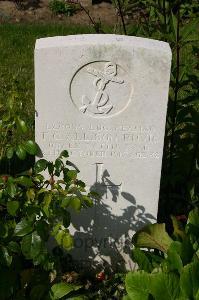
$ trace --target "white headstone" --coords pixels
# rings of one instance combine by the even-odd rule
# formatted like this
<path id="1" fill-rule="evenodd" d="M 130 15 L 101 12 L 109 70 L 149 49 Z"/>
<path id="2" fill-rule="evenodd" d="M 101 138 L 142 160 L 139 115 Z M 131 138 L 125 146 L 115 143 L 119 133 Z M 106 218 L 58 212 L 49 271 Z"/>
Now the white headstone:
<path id="1" fill-rule="evenodd" d="M 171 52 L 169 45 L 164 42 L 142 38 L 113 35 L 82 35 L 39 39 L 36 44 L 35 57 L 36 123 L 36 141 L 40 146 L 46 159 L 54 160 L 64 148 L 69 151 L 71 161 L 77 165 L 80 170 L 80 177 L 89 187 L 100 192 L 102 196 L 101 200 L 95 203 L 94 208 L 86 210 L 75 218 L 74 223 L 76 227 L 74 231 L 76 249 L 72 253 L 76 259 L 94 266 L 111 266 L 119 269 L 124 267 L 131 268 L 132 264 L 129 254 L 132 246 L 130 241 L 133 233 L 147 222 L 155 222 L 157 214 L 163 146 L 170 74 Z"/>

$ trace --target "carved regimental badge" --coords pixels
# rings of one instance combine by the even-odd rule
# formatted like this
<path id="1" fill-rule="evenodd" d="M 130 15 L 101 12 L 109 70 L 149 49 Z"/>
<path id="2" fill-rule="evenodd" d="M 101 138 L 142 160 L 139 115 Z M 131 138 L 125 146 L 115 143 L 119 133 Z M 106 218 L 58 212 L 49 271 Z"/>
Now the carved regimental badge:
<path id="1" fill-rule="evenodd" d="M 107 61 L 97 61 L 86 65 L 79 69 L 74 75 L 70 85 L 70 95 L 72 100 L 74 104 L 80 112 L 86 115 L 97 118 L 106 117 L 112 116 L 121 112 L 127 107 L 131 99 L 132 93 L 132 86 L 129 79 L 128 73 L 120 66 L 113 62 Z"/>

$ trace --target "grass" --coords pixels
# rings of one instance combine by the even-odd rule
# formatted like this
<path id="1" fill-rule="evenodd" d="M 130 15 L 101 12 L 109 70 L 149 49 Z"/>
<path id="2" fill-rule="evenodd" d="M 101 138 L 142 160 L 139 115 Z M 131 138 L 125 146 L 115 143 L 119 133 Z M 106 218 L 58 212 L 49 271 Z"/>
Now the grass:
<path id="1" fill-rule="evenodd" d="M 86 27 L 61 25 L 23 24 L 5 24 L 0 26 L 0 103 L 5 104 L 12 93 L 17 93 L 18 95 L 19 101 L 21 101 L 23 106 L 23 113 L 26 120 L 28 120 L 30 126 L 34 127 L 34 48 L 36 39 L 43 37 L 46 37 L 60 35 L 81 34 L 86 33 L 93 33 L 92 28 Z M 32 130 L 32 135 L 34 134 L 34 130 Z"/>

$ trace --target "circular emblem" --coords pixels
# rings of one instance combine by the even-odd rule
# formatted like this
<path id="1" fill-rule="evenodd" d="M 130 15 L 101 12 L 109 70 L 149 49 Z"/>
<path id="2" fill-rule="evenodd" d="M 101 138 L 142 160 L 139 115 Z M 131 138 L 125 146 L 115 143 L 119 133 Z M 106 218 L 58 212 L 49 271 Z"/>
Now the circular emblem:
<path id="1" fill-rule="evenodd" d="M 116 115 L 124 110 L 129 104 L 131 100 L 132 94 L 132 85 L 129 81 L 129 77 L 127 72 L 120 66 L 110 61 L 96 61 L 85 65 L 78 70 L 74 75 L 71 81 L 70 88 L 70 93 L 71 99 L 74 104 L 79 111 L 84 114 L 96 118 L 104 118 Z"/>

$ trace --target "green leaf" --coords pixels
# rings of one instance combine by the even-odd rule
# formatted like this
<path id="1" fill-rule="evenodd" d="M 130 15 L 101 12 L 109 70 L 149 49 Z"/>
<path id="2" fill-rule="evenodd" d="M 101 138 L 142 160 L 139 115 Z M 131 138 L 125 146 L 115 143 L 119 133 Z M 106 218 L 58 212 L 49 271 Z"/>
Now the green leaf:
<path id="1" fill-rule="evenodd" d="M 34 232 L 23 237 L 21 244 L 21 246 L 22 252 L 27 259 L 32 259 L 38 256 L 41 251 L 42 243 L 41 237 L 38 235 L 36 231 L 34 231 Z"/>
<path id="2" fill-rule="evenodd" d="M 195 299 L 197 293 L 199 288 L 199 264 L 198 260 L 187 265 L 183 268 L 182 274 L 180 280 L 180 286 L 182 291 L 184 295 L 187 299 Z"/>
<path id="3" fill-rule="evenodd" d="M 7 191 L 11 198 L 14 198 L 16 194 L 17 190 L 15 184 L 11 181 L 13 180 L 8 180 L 7 185 Z"/>
<path id="4" fill-rule="evenodd" d="M 183 267 L 182 259 L 181 259 L 180 255 L 182 251 L 182 248 L 181 243 L 177 242 L 173 242 L 169 248 L 167 252 L 167 256 L 166 260 L 165 260 L 168 266 L 169 270 L 174 271 L 174 270 L 178 270 L 179 274 L 180 274 Z"/>
<path id="5" fill-rule="evenodd" d="M 63 150 L 60 155 L 60 159 L 62 157 L 68 158 L 69 156 L 68 151 L 67 150 Z"/>
<path id="6" fill-rule="evenodd" d="M 88 207 L 92 207 L 93 205 L 93 201 L 90 197 L 83 195 L 82 198 L 84 204 Z"/>
<path id="7" fill-rule="evenodd" d="M 66 250 L 71 250 L 73 247 L 73 239 L 70 234 L 68 229 L 66 229 L 62 224 L 58 224 L 56 225 L 55 225 L 52 231 L 52 234 L 57 242 L 59 246 L 63 247 Z"/>
<path id="8" fill-rule="evenodd" d="M 24 148 L 28 154 L 29 153 L 31 155 L 36 155 L 38 153 L 39 149 L 38 145 L 33 141 L 31 140 L 28 141 L 24 143 Z"/>
<path id="9" fill-rule="evenodd" d="M 128 295 L 129 299 L 136 300 L 148 300 L 149 293 L 150 289 L 150 274 L 147 273 L 143 271 L 139 271 L 135 272 L 129 272 L 126 277 L 125 282 L 126 288 Z"/>
<path id="10" fill-rule="evenodd" d="M 15 236 L 17 236 L 21 237 L 31 232 L 32 230 L 32 223 L 26 219 L 24 218 L 16 225 L 15 232 Z"/>
<path id="11" fill-rule="evenodd" d="M 18 146 L 17 144 L 16 151 L 16 155 L 20 158 L 18 159 L 24 160 L 26 157 L 26 153 L 25 149 L 23 145 L 19 144 Z"/>
<path id="12" fill-rule="evenodd" d="M 145 271 L 147 272 L 151 272 L 152 270 L 153 269 L 151 264 L 148 258 L 144 252 L 145 251 L 143 251 L 138 248 L 134 248 L 132 251 L 132 260 L 137 263 L 140 269 Z"/>
<path id="13" fill-rule="evenodd" d="M 10 159 L 13 157 L 14 152 L 14 148 L 13 147 L 9 147 L 6 152 L 6 156 L 9 160 Z"/>
<path id="14" fill-rule="evenodd" d="M 181 41 L 184 42 L 188 42 L 197 41 L 199 40 L 198 33 L 198 20 L 194 21 L 193 21 L 183 26 L 180 32 Z"/>
<path id="15" fill-rule="evenodd" d="M 174 229 L 173 234 L 174 234 L 176 238 L 181 237 L 183 240 L 185 237 L 185 232 L 183 226 L 176 218 L 177 217 L 171 216 L 173 228 Z"/>
<path id="16" fill-rule="evenodd" d="M 150 291 L 154 298 L 154 299 L 169 300 L 174 300 L 178 299 L 180 292 L 179 276 L 174 273 L 163 273 L 159 272 L 161 273 L 152 273 L 151 276 L 151 280 Z"/>
<path id="17" fill-rule="evenodd" d="M 70 206 L 75 210 L 78 212 L 80 211 L 81 207 L 81 202 L 79 198 L 77 197 L 72 197 L 72 199 L 70 201 Z"/>
<path id="18" fill-rule="evenodd" d="M 58 176 L 59 176 L 61 172 L 63 167 L 63 163 L 60 159 L 56 159 L 55 162 L 55 175 Z"/>
<path id="19" fill-rule="evenodd" d="M 69 233 L 65 233 L 63 236 L 62 243 L 61 242 L 62 247 L 66 250 L 71 250 L 73 247 L 73 239 Z"/>
<path id="20" fill-rule="evenodd" d="M 6 238 L 8 235 L 8 227 L 7 223 L 0 220 L 0 237 L 2 238 Z"/>
<path id="21" fill-rule="evenodd" d="M 43 171 L 47 168 L 48 162 L 48 161 L 44 159 L 42 159 L 38 160 L 35 164 L 34 169 L 36 173 L 39 173 Z"/>
<path id="22" fill-rule="evenodd" d="M 67 177 L 66 181 L 76 180 L 77 176 L 77 171 L 75 170 L 69 170 L 67 173 Z"/>
<path id="23" fill-rule="evenodd" d="M 13 241 L 10 241 L 7 247 L 8 247 L 8 248 L 11 252 L 18 253 L 18 255 L 21 251 L 21 249 L 18 243 Z"/>
<path id="24" fill-rule="evenodd" d="M 50 212 L 49 211 L 49 207 L 52 200 L 52 193 L 50 192 L 47 193 L 46 192 L 44 197 L 42 207 L 43 205 L 43 210 L 47 217 L 49 217 Z"/>
<path id="25" fill-rule="evenodd" d="M 199 231 L 199 208 L 196 208 L 192 210 L 189 214 L 187 224 L 191 224 L 197 227 Z"/>
<path id="26" fill-rule="evenodd" d="M 17 116 L 16 121 L 17 127 L 21 133 L 26 133 L 28 129 L 25 122 L 18 117 Z"/>
<path id="27" fill-rule="evenodd" d="M 48 162 L 48 166 L 47 164 L 49 174 L 53 174 L 54 170 L 54 166 L 52 162 Z"/>
<path id="28" fill-rule="evenodd" d="M 33 183 L 30 177 L 26 176 L 19 176 L 21 177 L 17 177 L 15 180 L 15 182 L 23 186 L 28 187 L 32 187 L 33 185 Z"/>
<path id="29" fill-rule="evenodd" d="M 169 236 L 165 229 L 165 224 L 149 224 L 140 230 L 134 235 L 132 240 L 134 245 L 137 247 L 142 248 L 148 248 L 157 249 L 163 252 L 167 251 L 172 241 L 173 241 Z"/>
<path id="30" fill-rule="evenodd" d="M 12 256 L 10 256 L 6 247 L 2 246 L 0 246 L 0 264 L 8 266 L 10 266 L 12 262 Z"/>
<path id="31" fill-rule="evenodd" d="M 17 211 L 19 207 L 19 202 L 17 201 L 10 201 L 8 202 L 7 203 L 7 210 L 10 215 L 15 216 Z"/>
<path id="32" fill-rule="evenodd" d="M 60 299 L 65 296 L 72 292 L 72 291 L 76 291 L 80 289 L 82 287 L 80 286 L 76 286 L 71 284 L 67 284 L 62 282 L 60 283 L 54 284 L 51 288 L 51 290 L 53 298 L 52 298 L 53 300 Z"/>
<path id="33" fill-rule="evenodd" d="M 26 194 L 28 202 L 29 201 L 33 201 L 35 198 L 35 192 L 34 188 L 29 188 L 31 189 L 27 189 Z"/>

